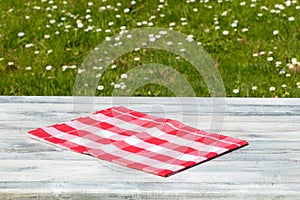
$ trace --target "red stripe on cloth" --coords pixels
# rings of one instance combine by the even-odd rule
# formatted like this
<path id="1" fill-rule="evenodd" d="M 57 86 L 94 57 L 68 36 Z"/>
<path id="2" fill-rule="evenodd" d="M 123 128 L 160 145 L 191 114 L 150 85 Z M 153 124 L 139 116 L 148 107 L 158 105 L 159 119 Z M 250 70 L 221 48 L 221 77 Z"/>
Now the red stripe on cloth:
<path id="1" fill-rule="evenodd" d="M 192 161 L 188 161 L 180 160 L 180 156 L 177 157 L 179 158 L 176 158 L 166 155 L 153 152 L 149 151 L 146 149 L 141 148 L 130 145 L 127 143 L 123 141 L 118 142 L 113 144 L 115 145 L 121 149 L 129 152 L 136 153 L 139 155 L 142 155 L 146 157 L 170 164 L 173 164 L 185 166 L 185 167 L 190 164 L 194 164 L 196 163 Z"/>
<path id="2" fill-rule="evenodd" d="M 77 136 L 93 141 L 95 141 L 102 144 L 109 144 L 113 142 L 115 142 L 115 140 L 110 139 L 101 137 L 88 131 L 84 130 L 76 129 L 64 123 L 63 124 L 59 124 L 53 125 L 53 127 L 62 132 L 64 132 L 73 135 Z"/>
<path id="3" fill-rule="evenodd" d="M 94 152 L 95 157 L 108 161 L 110 161 L 124 166 L 135 169 L 148 172 L 150 173 L 157 174 L 158 176 L 158 172 L 162 170 L 163 169 L 156 168 L 152 166 L 147 165 L 137 162 L 135 162 L 125 159 L 124 158 L 109 154 L 98 154 Z M 168 170 L 169 172 L 174 173 L 173 171 L 169 170 Z"/>
<path id="4" fill-rule="evenodd" d="M 43 138 L 43 139 L 48 142 L 55 144 L 60 147 L 67 148 L 73 151 L 75 151 L 79 153 L 92 153 L 93 156 L 109 161 L 124 165 L 128 167 L 128 165 L 133 166 L 134 164 L 134 168 L 139 170 L 143 170 L 143 168 L 152 168 L 154 172 L 155 171 L 159 171 L 162 169 L 152 167 L 148 165 L 143 164 L 133 163 L 132 161 L 124 159 L 125 158 L 120 157 L 107 153 L 104 152 L 98 149 L 91 149 L 84 146 L 78 145 L 69 141 L 57 138 L 46 132 L 42 129 L 36 129 L 38 130 L 29 131 L 28 133 L 36 136 L 41 134 L 47 137 Z M 119 158 L 123 161 L 122 163 L 118 162 Z"/>
<path id="5" fill-rule="evenodd" d="M 180 153 L 193 155 L 196 156 L 205 157 L 210 158 L 211 152 L 200 151 L 186 146 L 182 146 L 163 140 L 156 138 L 152 138 L 148 140 L 144 140 L 146 143 L 159 145 L 168 149 L 180 152 Z M 151 153 L 151 152 L 143 149 L 129 145 L 130 144 L 120 141 L 122 142 L 114 143 L 114 145 L 115 145 L 119 147 L 119 148 L 129 152 L 133 152 L 138 154 L 143 150 L 143 154 L 144 152 L 149 158 Z M 172 164 L 173 161 L 169 163 L 167 159 L 171 159 L 173 158 L 169 157 L 159 154 L 156 156 L 151 157 L 151 158 L 163 161 L 162 158 L 165 158 L 165 162 Z M 150 137 L 150 135 L 145 136 L 146 134 L 145 132 L 144 137 L 145 138 Z M 180 161 L 180 163 L 186 163 L 186 161 Z M 142 134 L 138 134 L 138 132 L 135 132 L 137 136 Z M 161 141 L 158 143 L 153 142 L 155 141 L 159 141 L 157 140 Z M 92 126 L 97 126 L 94 122 Z M 214 153 L 215 156 L 218 153 Z M 196 164 L 193 161 L 192 164 Z M 187 164 L 183 165 L 187 167 Z M 124 131 L 128 131 L 126 130 L 121 130 Z"/>
<path id="6" fill-rule="evenodd" d="M 199 134 L 201 132 L 202 135 L 191 134 L 190 133 L 190 132 L 185 130 L 190 128 L 184 125 L 181 125 L 180 126 L 178 122 L 172 122 L 172 120 L 168 120 L 168 124 L 169 123 L 173 125 L 175 124 L 177 127 L 184 128 L 184 130 L 180 130 L 172 128 L 170 125 L 166 124 L 162 124 L 156 121 L 149 122 L 148 120 L 140 119 L 133 117 L 128 116 L 128 113 L 133 114 L 138 112 L 128 112 L 120 114 L 120 113 L 119 109 L 115 108 L 113 108 L 113 109 L 118 111 L 118 113 L 113 115 L 112 116 L 113 110 L 111 109 L 112 110 L 106 110 L 106 112 L 101 112 L 101 114 L 103 114 L 109 117 L 114 116 L 114 117 L 119 119 L 125 121 L 129 118 L 131 123 L 147 128 L 150 128 L 157 127 L 162 131 L 169 134 L 187 139 L 187 140 L 198 141 L 204 144 L 210 145 L 213 144 L 213 145 L 218 147 L 227 148 L 232 145 L 231 141 L 221 141 L 222 139 L 229 138 L 225 136 L 221 136 L 217 134 L 212 134 L 196 129 L 192 129 L 194 133 L 198 133 Z M 212 137 L 211 139 L 207 138 L 208 136 Z M 160 119 L 157 121 L 161 121 L 164 119 Z M 205 137 L 205 139 L 201 139 L 201 137 Z M 148 116 L 144 115 L 145 116 L 150 119 Z M 123 107 L 121 110 L 124 110 Z"/>
<path id="7" fill-rule="evenodd" d="M 43 130 L 44 129 L 39 128 L 38 129 L 32 130 L 28 132 L 30 134 L 44 139 L 49 137 L 53 137 L 48 133 Z"/>
<path id="8" fill-rule="evenodd" d="M 162 161 L 171 164 L 175 164 L 182 165 L 186 167 L 190 165 L 194 165 L 196 163 L 194 162 L 189 162 L 180 160 L 180 157 L 175 160 L 171 157 L 166 155 L 154 153 L 142 148 L 136 147 L 127 143 L 123 141 L 118 141 L 120 142 L 114 142 L 113 144 L 123 150 L 126 151 L 134 153 L 141 154 L 140 152 L 143 152 L 143 155 L 147 155 L 146 156 L 156 160 Z M 85 118 L 83 121 L 81 117 L 78 121 L 82 122 L 83 123 L 88 123 L 85 125 L 91 124 L 91 126 L 95 126 L 97 127 L 100 122 L 90 118 Z M 105 130 L 109 130 L 112 129 L 115 131 L 117 130 L 116 134 L 122 130 L 110 124 L 106 123 L 107 125 Z M 64 124 L 62 129 L 60 126 L 55 126 L 56 128 L 60 128 L 61 131 L 65 130 L 68 131 L 72 131 L 75 129 L 71 127 L 65 129 L 66 124 Z M 184 146 L 179 146 L 174 144 L 172 145 L 168 145 L 171 147 L 176 145 L 176 146 L 181 147 L 179 151 L 179 152 L 183 153 L 187 153 L 181 151 L 186 149 L 185 148 Z M 87 132 L 88 134 L 85 135 L 94 135 L 93 133 Z M 138 132 L 131 131 L 134 132 L 137 136 Z M 164 142 L 168 142 L 164 140 Z M 146 136 L 150 137 L 149 135 Z M 195 149 L 192 150 L 196 151 Z M 157 140 L 159 140 L 158 137 Z M 196 155 L 199 156 L 199 155 L 200 154 Z M 101 138 L 104 139 L 106 138 Z"/>
<path id="9" fill-rule="evenodd" d="M 188 131 L 188 132 L 192 132 L 197 133 L 201 135 L 204 135 L 218 138 L 219 140 L 223 140 L 227 142 L 231 142 L 236 143 L 236 139 L 224 135 L 220 135 L 215 133 L 210 133 L 185 125 L 178 121 L 164 118 L 159 118 L 155 117 L 145 114 L 142 115 L 144 119 L 153 120 L 153 122 L 148 122 L 150 123 L 154 123 L 153 126 L 157 126 L 161 124 L 159 122 L 165 123 L 169 123 L 176 127 L 176 128 Z M 139 116 L 141 116 L 139 112 L 131 110 L 127 108 L 123 107 L 113 107 L 108 111 L 111 113 L 115 113 L 115 114 L 111 116 L 119 117 L 127 114 L 133 115 L 135 117 L 130 117 L 136 119 L 141 120 Z M 138 122 L 142 125 L 144 126 L 148 123 L 144 121 L 144 125 L 142 122 Z M 245 141 L 243 141 L 243 145 L 246 142 L 247 145 L 248 143 Z M 119 113 L 121 112 L 122 114 Z"/>
<path id="10" fill-rule="evenodd" d="M 68 141 L 68 140 L 61 139 L 53 136 L 49 133 L 40 128 L 32 131 L 29 131 L 28 133 L 34 136 L 41 138 L 46 141 L 57 145 L 62 147 L 67 148 L 80 153 L 83 153 L 87 151 L 87 148 L 83 146 L 79 145 L 73 143 Z"/>
<path id="11" fill-rule="evenodd" d="M 200 156 L 199 149 L 198 150 L 187 146 L 182 145 L 178 145 L 171 142 L 166 141 L 168 140 L 163 140 L 155 137 L 143 132 L 138 132 L 132 131 L 125 129 L 116 127 L 112 125 L 106 127 L 110 127 L 103 130 L 108 130 L 117 134 L 126 135 L 126 132 L 131 134 L 127 135 L 134 135 L 138 138 L 144 140 L 144 142 L 151 144 L 159 145 L 166 148 L 180 152 L 186 154 L 190 154 L 190 152 L 191 152 L 195 153 L 190 155 L 193 155 Z M 204 157 L 206 157 L 207 156 L 204 156 L 210 152 L 201 151 L 202 153 L 200 154 Z M 93 119 L 93 123 L 91 123 L 91 126 L 94 126 L 100 128 L 96 122 L 95 124 Z M 85 123 L 89 120 L 83 121 L 80 119 L 79 121 L 83 123 Z M 188 138 L 192 141 L 194 141 L 194 136 L 191 137 L 193 138 Z M 147 138 L 150 138 L 150 140 L 147 140 Z M 158 141 L 159 141 L 159 143 L 155 143 Z"/>
<path id="12" fill-rule="evenodd" d="M 175 173 L 177 173 L 169 170 L 162 170 L 158 172 L 157 175 L 165 177 L 169 176 Z"/>

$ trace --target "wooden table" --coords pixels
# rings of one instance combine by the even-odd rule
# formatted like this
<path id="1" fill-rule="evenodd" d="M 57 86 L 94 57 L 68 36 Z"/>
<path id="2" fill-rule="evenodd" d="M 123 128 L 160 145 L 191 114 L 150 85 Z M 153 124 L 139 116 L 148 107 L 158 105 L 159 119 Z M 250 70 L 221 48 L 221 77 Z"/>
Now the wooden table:
<path id="1" fill-rule="evenodd" d="M 219 123 L 213 128 L 222 128 L 217 132 L 247 140 L 250 145 L 189 169 L 167 178 L 160 177 L 120 166 L 88 156 L 65 150 L 27 138 L 25 133 L 29 130 L 65 121 L 85 114 L 82 106 L 73 105 L 73 97 L 9 97 L 1 96 L 0 101 L 0 199 L 22 199 L 26 198 L 51 199 L 96 199 L 100 198 L 113 199 L 211 199 L 219 198 L 228 199 L 295 199 L 300 198 L 300 99 L 244 99 L 232 98 L 223 100 L 226 110 L 222 109 L 222 101 L 215 103 L 209 98 L 118 98 L 114 97 L 94 98 L 93 110 L 97 110 L 117 105 L 122 105 L 140 111 L 160 116 L 181 120 L 193 126 L 197 125 L 201 129 L 210 130 L 214 121 Z"/>

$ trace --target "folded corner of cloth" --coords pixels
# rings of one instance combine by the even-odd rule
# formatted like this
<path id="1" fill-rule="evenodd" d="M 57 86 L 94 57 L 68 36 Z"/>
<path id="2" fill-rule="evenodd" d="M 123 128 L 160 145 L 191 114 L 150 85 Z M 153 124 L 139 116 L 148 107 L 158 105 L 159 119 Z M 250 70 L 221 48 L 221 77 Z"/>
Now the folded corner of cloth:
<path id="1" fill-rule="evenodd" d="M 63 123 L 36 129 L 28 132 L 28 137 L 80 153 L 86 154 L 131 168 L 161 176 L 166 177 L 239 148 L 248 145 L 247 141 L 232 137 L 209 132 L 197 129 L 186 125 L 176 120 L 166 118 L 162 118 L 136 111 L 135 111 L 122 106 L 118 107 L 113 107 L 95 112 L 91 115 L 71 120 Z"/>

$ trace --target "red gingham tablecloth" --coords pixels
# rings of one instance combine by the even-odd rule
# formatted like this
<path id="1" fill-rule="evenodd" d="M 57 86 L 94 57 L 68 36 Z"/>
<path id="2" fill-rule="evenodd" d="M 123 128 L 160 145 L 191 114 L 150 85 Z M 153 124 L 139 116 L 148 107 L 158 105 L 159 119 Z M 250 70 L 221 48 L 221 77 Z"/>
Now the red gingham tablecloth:
<path id="1" fill-rule="evenodd" d="M 98 158 L 157 175 L 166 177 L 230 151 L 240 148 L 248 144 L 246 141 L 239 139 L 214 133 L 211 133 L 188 126 L 178 121 L 170 119 L 157 117 L 128 109 L 124 107 L 112 107 L 112 108 L 101 110 L 89 116 L 75 119 L 67 122 L 33 130 L 28 132 L 28 137 L 52 144 L 81 153 L 92 155 Z"/>

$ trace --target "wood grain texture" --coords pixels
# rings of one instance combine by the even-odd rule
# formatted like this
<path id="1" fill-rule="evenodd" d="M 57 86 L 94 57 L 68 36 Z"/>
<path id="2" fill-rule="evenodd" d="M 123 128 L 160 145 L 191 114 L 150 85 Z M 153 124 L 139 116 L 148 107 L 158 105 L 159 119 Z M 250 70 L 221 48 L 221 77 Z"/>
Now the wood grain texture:
<path id="1" fill-rule="evenodd" d="M 243 99 L 236 98 L 224 99 L 198 98 L 185 98 L 105 97 L 101 98 L 67 97 L 19 97 L 1 96 L 0 104 L 0 199 L 102 199 L 214 199 L 218 198 L 227 199 L 297 199 L 300 195 L 300 99 L 257 99 L 253 98 Z M 65 121 L 82 116 L 97 110 L 120 105 L 143 112 L 155 115 L 179 120 L 192 126 L 247 140 L 250 145 L 243 148 L 224 155 L 189 169 L 167 178 L 163 178 L 117 165 L 88 156 L 65 150 L 27 138 L 25 133 L 29 130 Z"/>

